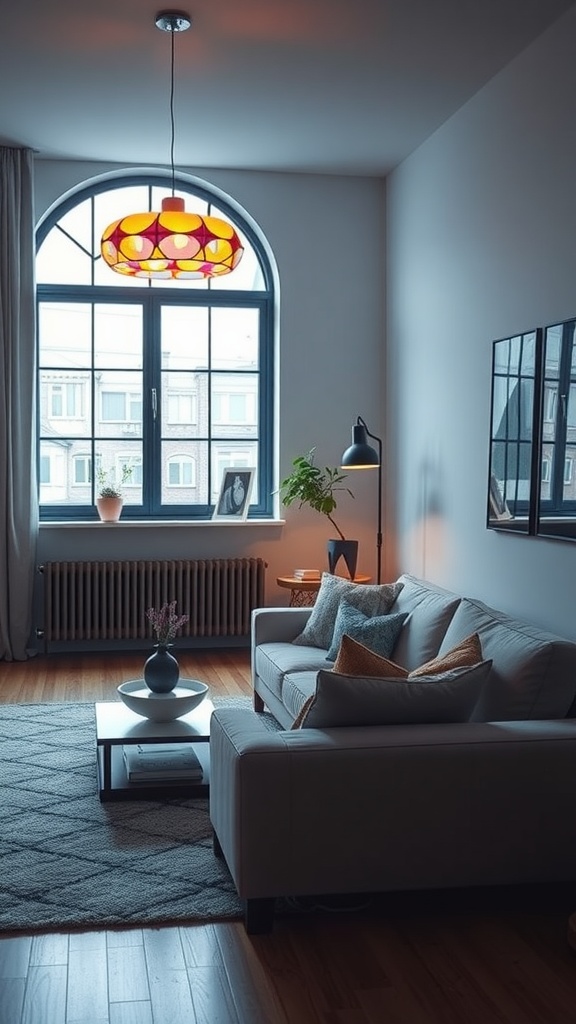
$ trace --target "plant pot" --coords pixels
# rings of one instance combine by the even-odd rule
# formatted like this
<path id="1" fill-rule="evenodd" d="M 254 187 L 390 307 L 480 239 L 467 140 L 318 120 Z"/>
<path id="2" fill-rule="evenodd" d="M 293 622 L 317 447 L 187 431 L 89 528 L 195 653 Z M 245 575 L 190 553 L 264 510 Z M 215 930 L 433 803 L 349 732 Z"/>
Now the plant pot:
<path id="1" fill-rule="evenodd" d="M 169 652 L 167 644 L 156 644 L 154 653 L 147 660 L 144 666 L 143 673 L 144 680 L 149 689 L 156 693 L 169 693 L 177 686 L 180 672 L 178 663 L 175 657 Z"/>
<path id="2" fill-rule="evenodd" d="M 339 559 L 342 557 L 348 569 L 350 579 L 354 579 L 356 572 L 358 553 L 358 541 L 352 540 L 330 539 L 328 542 L 328 552 L 329 572 L 334 575 Z"/>
<path id="3" fill-rule="evenodd" d="M 96 504 L 101 521 L 106 522 L 117 522 L 120 517 L 123 505 L 123 499 L 120 497 L 96 497 Z"/>

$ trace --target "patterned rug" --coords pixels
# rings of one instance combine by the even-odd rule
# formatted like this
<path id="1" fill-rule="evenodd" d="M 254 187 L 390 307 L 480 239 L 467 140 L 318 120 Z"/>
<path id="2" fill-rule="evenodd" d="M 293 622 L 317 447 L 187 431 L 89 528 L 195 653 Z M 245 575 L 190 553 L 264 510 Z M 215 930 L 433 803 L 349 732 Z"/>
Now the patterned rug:
<path id="1" fill-rule="evenodd" d="M 28 705 L 0 705 L 0 932 L 68 929 L 78 927 L 135 926 L 174 922 L 238 918 L 243 910 L 224 862 L 214 857 L 207 799 L 101 803 L 97 795 L 94 708 L 92 704 L 45 703 Z M 215 698 L 214 704 L 249 707 L 249 698 Z"/>

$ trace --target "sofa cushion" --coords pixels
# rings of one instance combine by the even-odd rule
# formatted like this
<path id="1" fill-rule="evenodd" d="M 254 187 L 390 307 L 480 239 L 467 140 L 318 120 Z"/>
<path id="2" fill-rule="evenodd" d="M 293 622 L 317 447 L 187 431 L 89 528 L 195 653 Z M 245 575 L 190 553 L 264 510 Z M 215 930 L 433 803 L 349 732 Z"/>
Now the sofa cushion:
<path id="1" fill-rule="evenodd" d="M 327 651 L 314 648 L 296 647 L 290 642 L 277 642 L 258 645 L 254 651 L 254 667 L 256 674 L 274 694 L 283 700 L 283 683 L 285 674 L 311 671 L 315 674 L 320 668 L 331 668 L 332 663 L 327 661 Z"/>
<path id="2" fill-rule="evenodd" d="M 490 661 L 484 661 L 475 665 L 453 670 L 439 675 L 422 677 L 416 680 L 385 679 L 342 675 L 332 671 L 320 670 L 317 675 L 315 692 L 299 721 L 299 728 L 325 728 L 416 723 L 424 724 L 468 721 L 490 672 Z"/>
<path id="3" fill-rule="evenodd" d="M 378 654 L 387 658 L 391 653 L 404 622 L 408 614 L 392 614 L 373 616 L 368 616 L 344 599 L 340 603 L 335 622 L 332 643 L 327 655 L 328 660 L 334 661 L 337 657 L 342 637 L 346 634 L 359 641 Z"/>
<path id="4" fill-rule="evenodd" d="M 576 645 L 549 632 L 495 610 L 476 600 L 463 599 L 453 617 L 440 648 L 441 654 L 472 632 L 478 632 L 484 657 L 492 661 L 492 668 L 485 688 L 472 716 L 472 721 L 495 721 L 564 718 L 576 694 Z"/>
<path id="5" fill-rule="evenodd" d="M 335 622 L 340 600 L 344 598 L 365 614 L 371 616 L 384 614 L 388 612 L 402 588 L 401 583 L 379 585 L 369 584 L 356 584 L 328 573 L 323 573 L 320 588 L 311 614 L 304 629 L 294 640 L 292 644 L 317 647 L 328 650 L 331 645 Z"/>
<path id="6" fill-rule="evenodd" d="M 408 574 L 399 576 L 398 582 L 403 584 L 402 589 L 395 601 L 393 609 L 394 613 L 408 613 L 408 617 L 392 653 L 393 660 L 411 671 L 422 665 L 437 655 L 447 628 L 461 600 L 459 596 Z"/>
<path id="7" fill-rule="evenodd" d="M 316 689 L 317 671 L 303 671 L 298 673 L 288 674 L 284 677 L 282 697 L 283 705 L 290 714 L 293 720 L 296 720 L 304 707 L 313 696 Z M 291 728 L 295 728 L 294 723 Z"/>

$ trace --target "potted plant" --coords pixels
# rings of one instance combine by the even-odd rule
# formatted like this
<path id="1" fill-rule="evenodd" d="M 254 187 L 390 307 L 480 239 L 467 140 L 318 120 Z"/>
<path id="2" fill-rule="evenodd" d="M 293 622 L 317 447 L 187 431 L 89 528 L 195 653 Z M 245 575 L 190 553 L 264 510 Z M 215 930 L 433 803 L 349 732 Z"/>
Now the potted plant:
<path id="1" fill-rule="evenodd" d="M 119 520 L 123 505 L 123 498 L 122 485 L 128 481 L 132 474 L 132 466 L 122 464 L 121 484 L 116 484 L 114 470 L 106 471 L 100 465 L 97 470 L 98 492 L 96 503 L 101 522 L 115 522 Z"/>
<path id="2" fill-rule="evenodd" d="M 335 491 L 345 491 L 353 498 L 353 492 L 346 486 L 341 486 L 346 477 L 337 467 L 326 467 L 322 469 L 314 464 L 315 448 L 311 448 L 307 455 L 301 455 L 294 458 L 292 473 L 281 482 L 279 489 L 282 503 L 288 507 L 295 501 L 299 501 L 299 506 L 308 505 L 314 510 L 326 516 L 338 535 L 338 539 L 329 539 L 328 544 L 328 556 L 330 572 L 334 572 L 338 559 L 342 556 L 348 568 L 351 579 L 355 577 L 358 547 L 358 541 L 348 541 L 332 515 L 337 506 Z"/>

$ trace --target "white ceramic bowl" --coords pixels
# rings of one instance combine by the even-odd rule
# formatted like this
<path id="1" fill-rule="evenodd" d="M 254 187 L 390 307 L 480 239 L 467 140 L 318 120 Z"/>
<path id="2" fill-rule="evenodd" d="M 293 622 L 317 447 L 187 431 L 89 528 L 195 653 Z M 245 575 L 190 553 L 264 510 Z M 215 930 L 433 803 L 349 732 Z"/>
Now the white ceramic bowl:
<path id="1" fill-rule="evenodd" d="M 165 722 L 174 720 L 190 712 L 201 703 L 208 691 L 208 685 L 196 680 L 180 680 L 176 688 L 168 693 L 154 693 L 148 688 L 143 679 L 138 679 L 125 682 L 119 685 L 117 689 L 120 696 L 125 705 L 137 714 L 143 717 L 156 722 Z"/>

